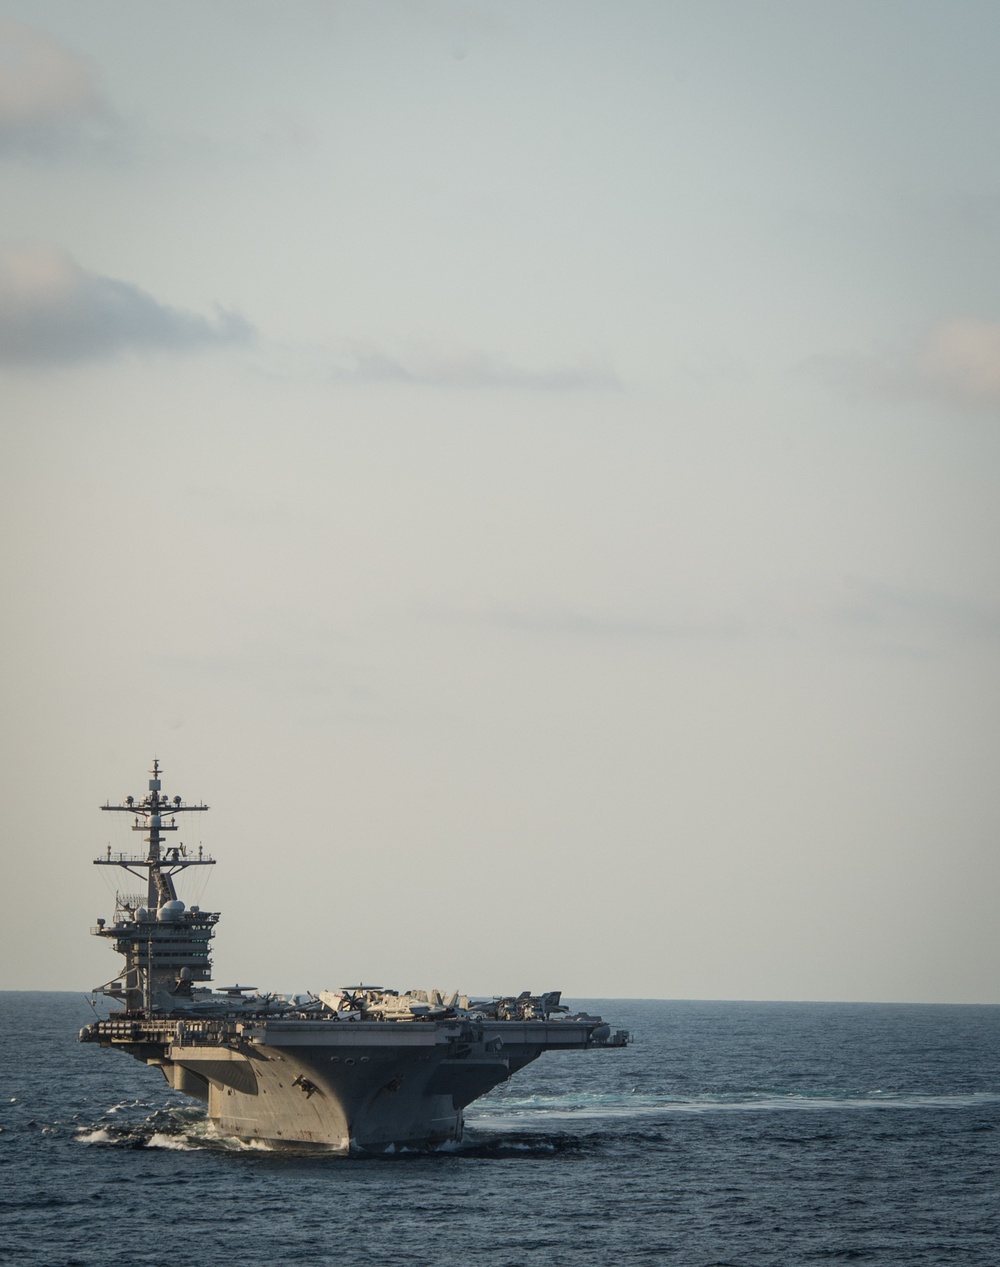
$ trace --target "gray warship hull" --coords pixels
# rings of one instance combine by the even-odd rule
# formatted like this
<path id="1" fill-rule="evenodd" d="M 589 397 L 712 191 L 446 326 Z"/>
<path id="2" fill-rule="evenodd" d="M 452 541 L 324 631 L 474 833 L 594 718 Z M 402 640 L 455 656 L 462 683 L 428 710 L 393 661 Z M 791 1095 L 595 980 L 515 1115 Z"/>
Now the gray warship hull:
<path id="1" fill-rule="evenodd" d="M 82 1040 L 120 1049 L 161 1070 L 172 1088 L 206 1102 L 210 1119 L 221 1134 L 274 1147 L 304 1147 L 342 1154 L 434 1145 L 463 1138 L 463 1109 L 546 1051 L 621 1046 L 622 1038 L 594 1038 L 605 1028 L 596 1017 L 585 1020 L 453 1022 L 445 1021 L 231 1020 L 113 1019 L 90 1024 L 81 1034 Z"/>

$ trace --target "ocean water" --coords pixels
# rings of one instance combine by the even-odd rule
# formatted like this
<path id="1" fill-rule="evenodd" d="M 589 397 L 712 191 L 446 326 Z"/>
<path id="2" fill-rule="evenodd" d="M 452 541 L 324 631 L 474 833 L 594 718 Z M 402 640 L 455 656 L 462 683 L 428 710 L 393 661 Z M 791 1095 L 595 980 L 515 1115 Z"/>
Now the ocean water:
<path id="1" fill-rule="evenodd" d="M 187 1267 L 203 1263 L 483 1265 L 676 1263 L 688 1267 L 758 1267 L 851 1261 L 898 1266 L 947 1263 L 991 1267 L 1000 1262 L 1000 1007 L 628 1001 L 585 1001 L 635 1038 L 626 1051 L 548 1054 L 469 1109 L 465 1142 L 439 1151 L 374 1158 L 303 1157 L 243 1146 L 214 1136 L 199 1105 L 169 1090 L 160 1074 L 118 1053 L 76 1043 L 76 1032 L 93 1016 L 83 995 L 0 993 L 0 1262 L 26 1267 Z"/>

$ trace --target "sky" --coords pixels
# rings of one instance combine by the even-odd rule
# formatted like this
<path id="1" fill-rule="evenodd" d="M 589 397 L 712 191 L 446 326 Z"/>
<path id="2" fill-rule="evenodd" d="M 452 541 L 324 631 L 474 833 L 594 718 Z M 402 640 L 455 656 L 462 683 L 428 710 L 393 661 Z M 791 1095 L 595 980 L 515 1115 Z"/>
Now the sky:
<path id="1" fill-rule="evenodd" d="M 113 977 L 120 961 L 88 929 L 114 912 L 114 879 L 92 859 L 137 841 L 101 804 L 142 793 L 155 755 L 168 793 L 211 805 L 180 836 L 218 858 L 207 882 L 180 895 L 223 913 L 214 947 L 217 983 L 313 991 L 358 981 L 486 994 L 562 989 L 568 996 L 997 1003 L 1000 942 L 1000 149 L 1000 8 L 991 0 L 724 0 L 282 0 L 172 0 L 0 0 L 0 496 L 3 603 L 0 989 L 89 989 Z"/>

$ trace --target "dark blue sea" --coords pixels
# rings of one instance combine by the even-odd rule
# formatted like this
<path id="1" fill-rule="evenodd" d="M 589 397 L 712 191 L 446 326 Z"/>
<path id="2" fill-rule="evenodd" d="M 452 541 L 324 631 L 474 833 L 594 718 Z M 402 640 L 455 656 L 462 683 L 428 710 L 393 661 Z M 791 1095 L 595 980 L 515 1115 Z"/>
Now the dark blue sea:
<path id="1" fill-rule="evenodd" d="M 290 1156 L 220 1141 L 207 1130 L 201 1106 L 169 1090 L 159 1073 L 118 1053 L 76 1043 L 77 1030 L 93 1016 L 82 995 L 0 993 L 0 1261 L 24 1267 L 188 1267 L 197 1264 L 489 1264 L 682 1264 L 686 1267 L 755 1267 L 834 1263 L 989 1265 L 1000 1263 L 1000 1007 L 587 1000 L 586 1006 L 635 1034 L 629 1049 L 545 1056 L 467 1111 L 467 1140 L 446 1150 L 367 1159 Z"/>

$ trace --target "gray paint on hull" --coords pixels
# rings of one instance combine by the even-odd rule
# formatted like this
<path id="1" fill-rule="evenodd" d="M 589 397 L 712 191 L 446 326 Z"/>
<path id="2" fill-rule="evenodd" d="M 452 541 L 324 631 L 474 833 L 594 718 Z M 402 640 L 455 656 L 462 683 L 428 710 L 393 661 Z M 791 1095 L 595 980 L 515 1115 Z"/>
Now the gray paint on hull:
<path id="1" fill-rule="evenodd" d="M 260 1141 L 276 1145 L 303 1144 L 345 1153 L 354 1148 L 381 1150 L 391 1146 L 432 1144 L 462 1138 L 462 1106 L 509 1075 L 505 1064 L 490 1061 L 488 1083 L 480 1071 L 475 1090 L 461 1078 L 457 1086 L 445 1066 L 451 1064 L 433 1050 L 421 1056 L 372 1046 L 352 1048 L 355 1054 L 345 1059 L 327 1046 L 300 1046 L 288 1049 L 250 1050 L 242 1057 L 245 1071 L 243 1079 L 233 1078 L 231 1065 L 224 1069 L 225 1081 L 212 1077 L 217 1071 L 211 1052 L 182 1052 L 183 1067 L 209 1078 L 209 1115 L 221 1132 L 248 1141 Z M 243 1090 L 252 1081 L 253 1091 Z"/>
<path id="2" fill-rule="evenodd" d="M 160 1067 L 171 1087 L 208 1102 L 209 1116 L 222 1134 L 281 1147 L 306 1147 L 341 1153 L 357 1149 L 380 1152 L 391 1146 L 419 1146 L 462 1139 L 463 1108 L 546 1051 L 593 1048 L 591 1021 L 367 1022 L 235 1018 L 198 1024 L 177 1020 L 115 1020 L 88 1027 L 82 1038 L 122 1048 L 137 1058 Z"/>

